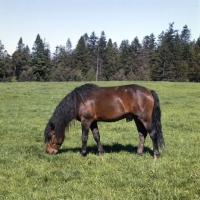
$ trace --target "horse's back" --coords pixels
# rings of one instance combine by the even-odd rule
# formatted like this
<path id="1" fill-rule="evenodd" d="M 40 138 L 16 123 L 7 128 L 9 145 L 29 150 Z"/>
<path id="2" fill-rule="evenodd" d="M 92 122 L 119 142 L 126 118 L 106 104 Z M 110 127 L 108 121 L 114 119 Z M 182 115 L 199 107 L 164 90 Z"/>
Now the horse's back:
<path id="1" fill-rule="evenodd" d="M 90 116 L 95 120 L 104 121 L 116 121 L 123 118 L 127 118 L 128 115 L 134 115 L 138 116 L 142 113 L 148 111 L 148 107 L 153 105 L 152 99 L 153 100 L 150 89 L 137 85 L 123 85 L 125 86 L 107 87 L 99 87 L 94 90 L 88 97 L 86 101 L 82 107 L 82 112 Z"/>
<path id="2" fill-rule="evenodd" d="M 98 103 L 98 104 L 102 102 L 105 106 L 105 103 L 111 104 L 114 102 L 118 101 L 122 102 L 126 104 L 132 104 L 137 103 L 140 101 L 147 100 L 147 98 L 152 98 L 151 90 L 147 88 L 137 85 L 133 85 L 128 85 L 113 87 L 100 87 L 92 93 L 92 98 L 90 99 L 94 98 Z"/>

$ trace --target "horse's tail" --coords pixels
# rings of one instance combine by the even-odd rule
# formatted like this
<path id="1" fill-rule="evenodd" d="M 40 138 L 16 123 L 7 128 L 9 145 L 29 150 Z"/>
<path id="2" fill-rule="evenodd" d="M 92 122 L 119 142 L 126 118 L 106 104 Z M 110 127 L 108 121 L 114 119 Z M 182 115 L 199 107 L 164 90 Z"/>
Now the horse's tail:
<path id="1" fill-rule="evenodd" d="M 164 138 L 162 132 L 161 115 L 160 105 L 158 96 L 155 91 L 151 90 L 152 95 L 154 99 L 154 104 L 152 116 L 152 123 L 153 127 L 157 130 L 155 130 L 157 135 L 157 141 L 158 145 L 160 148 L 164 148 L 165 147 L 165 143 Z"/>

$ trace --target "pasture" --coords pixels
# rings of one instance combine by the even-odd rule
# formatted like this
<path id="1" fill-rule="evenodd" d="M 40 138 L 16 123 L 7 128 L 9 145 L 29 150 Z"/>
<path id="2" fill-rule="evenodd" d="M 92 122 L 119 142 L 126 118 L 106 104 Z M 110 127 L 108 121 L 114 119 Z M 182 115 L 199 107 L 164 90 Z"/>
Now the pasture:
<path id="1" fill-rule="evenodd" d="M 163 133 L 167 147 L 161 154 L 160 158 L 156 161 L 153 160 L 152 143 L 148 135 L 143 156 L 135 156 L 139 140 L 137 131 L 134 122 L 126 122 L 125 119 L 114 123 L 98 123 L 102 142 L 105 152 L 103 156 L 99 158 L 96 144 L 91 133 L 89 133 L 88 148 L 88 153 L 87 157 L 80 157 L 81 143 L 81 127 L 79 122 L 74 122 L 67 133 L 65 140 L 58 154 L 56 155 L 49 155 L 45 153 L 44 138 L 44 129 L 55 108 L 65 95 L 71 91 L 76 87 L 85 83 L 81 82 L 43 83 L 30 82 L 32 83 L 0 83 L 0 199 L 53 199 L 57 200 L 66 199 L 116 199 L 139 199 L 200 199 L 200 83 L 192 83 L 152 82 L 135 82 L 135 83 L 155 90 L 159 96 L 162 114 L 162 119 Z M 111 86 L 129 84 L 133 82 L 103 82 L 93 83 L 103 86 Z"/>

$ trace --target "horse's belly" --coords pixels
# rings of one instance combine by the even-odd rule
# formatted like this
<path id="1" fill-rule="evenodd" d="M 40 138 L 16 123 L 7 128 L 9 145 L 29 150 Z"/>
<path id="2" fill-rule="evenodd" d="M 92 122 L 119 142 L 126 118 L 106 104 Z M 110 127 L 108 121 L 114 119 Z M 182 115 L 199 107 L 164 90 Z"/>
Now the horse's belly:
<path id="1" fill-rule="evenodd" d="M 106 121 L 104 122 L 109 121 L 107 122 L 113 121 L 117 121 L 121 119 L 126 118 L 126 115 L 130 114 L 129 113 L 129 111 L 125 109 L 124 108 L 124 107 L 120 105 L 120 106 L 114 105 L 116 106 L 108 106 L 98 107 L 98 109 L 96 109 L 96 116 L 95 116 L 97 121 Z"/>

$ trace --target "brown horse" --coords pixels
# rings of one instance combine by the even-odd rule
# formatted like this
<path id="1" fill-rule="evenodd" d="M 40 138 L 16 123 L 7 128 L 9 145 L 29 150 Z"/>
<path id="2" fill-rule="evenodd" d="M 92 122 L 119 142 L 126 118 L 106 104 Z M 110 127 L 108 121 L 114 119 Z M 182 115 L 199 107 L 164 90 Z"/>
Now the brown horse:
<path id="1" fill-rule="evenodd" d="M 137 150 L 137 154 L 142 154 L 143 152 L 145 140 L 148 132 L 152 140 L 154 156 L 155 160 L 159 155 L 159 151 L 158 147 L 164 147 L 165 145 L 162 133 L 161 118 L 161 114 L 158 96 L 155 91 L 149 89 L 138 85 L 127 85 L 115 87 L 102 87 L 92 84 L 86 84 L 76 88 L 70 93 L 66 95 L 56 108 L 46 127 L 44 132 L 46 148 L 47 153 L 57 153 L 65 138 L 65 128 L 69 126 L 70 122 L 75 119 L 81 122 L 82 130 L 82 146 L 81 155 L 85 157 L 86 152 L 89 128 L 92 132 L 95 140 L 98 146 L 99 155 L 103 155 L 103 148 L 100 140 L 100 136 L 97 123 L 98 121 L 109 122 L 117 121 L 125 118 L 128 121 L 134 120 L 139 134 L 139 145 Z"/>

